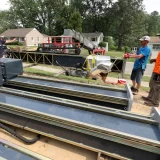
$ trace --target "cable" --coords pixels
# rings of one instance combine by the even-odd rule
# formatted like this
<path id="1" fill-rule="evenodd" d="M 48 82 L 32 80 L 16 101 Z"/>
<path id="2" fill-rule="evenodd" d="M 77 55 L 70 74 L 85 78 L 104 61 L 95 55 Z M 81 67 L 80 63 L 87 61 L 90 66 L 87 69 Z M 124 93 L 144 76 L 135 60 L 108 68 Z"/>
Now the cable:
<path id="1" fill-rule="evenodd" d="M 0 128 L 4 129 L 5 130 L 20 140 L 26 144 L 29 145 L 36 143 L 40 138 L 40 137 L 39 133 L 36 138 L 32 139 L 31 140 L 27 139 L 14 131 L 5 125 L 1 123 L 0 124 Z"/>

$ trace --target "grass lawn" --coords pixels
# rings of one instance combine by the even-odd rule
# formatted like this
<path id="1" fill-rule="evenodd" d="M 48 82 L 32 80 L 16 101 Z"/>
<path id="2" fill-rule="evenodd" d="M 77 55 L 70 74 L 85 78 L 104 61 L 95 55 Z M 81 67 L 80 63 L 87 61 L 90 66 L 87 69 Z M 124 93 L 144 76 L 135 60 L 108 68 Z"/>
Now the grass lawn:
<path id="1" fill-rule="evenodd" d="M 63 80 L 74 81 L 84 83 L 88 83 L 88 79 L 80 77 L 76 77 L 63 75 L 63 74 L 57 77 L 54 73 L 48 72 L 42 70 L 31 68 L 24 68 L 24 73 L 26 73 L 31 75 L 44 76 L 42 77 L 54 78 Z M 89 80 L 89 83 L 92 84 L 100 85 L 104 85 L 112 87 L 118 87 L 123 88 L 124 86 L 122 85 L 118 86 L 114 86 L 109 84 L 105 84 L 99 80 Z M 109 76 L 111 77 L 118 78 L 118 74 L 116 73 L 110 73 Z M 143 81 L 148 82 L 149 82 L 150 78 L 151 77 L 145 77 L 144 75 L 143 80 Z M 149 91 L 149 87 L 145 87 L 141 86 L 141 89 L 144 91 Z M 126 79 L 130 79 L 130 75 L 125 75 L 126 77 Z"/>
<path id="2" fill-rule="evenodd" d="M 89 81 L 89 83 L 98 85 L 102 85 L 111 86 L 113 87 L 113 85 L 107 84 L 105 84 L 99 80 L 90 80 L 88 81 L 88 79 L 81 77 L 76 77 L 63 75 L 63 74 L 58 76 L 58 77 L 54 75 L 56 74 L 49 72 L 47 72 L 42 70 L 31 68 L 24 68 L 24 73 L 30 74 L 33 75 L 42 76 L 52 78 L 52 77 L 58 79 L 64 80 L 73 81 L 84 83 L 88 83 Z M 117 87 L 121 87 L 121 88 L 125 86 L 122 85 Z"/>
<path id="3" fill-rule="evenodd" d="M 20 47 L 21 48 L 25 48 L 25 46 L 13 45 L 7 45 L 8 48 L 15 48 Z M 36 51 L 37 47 L 38 46 L 29 46 L 28 45 L 27 50 L 30 50 L 35 49 Z"/>

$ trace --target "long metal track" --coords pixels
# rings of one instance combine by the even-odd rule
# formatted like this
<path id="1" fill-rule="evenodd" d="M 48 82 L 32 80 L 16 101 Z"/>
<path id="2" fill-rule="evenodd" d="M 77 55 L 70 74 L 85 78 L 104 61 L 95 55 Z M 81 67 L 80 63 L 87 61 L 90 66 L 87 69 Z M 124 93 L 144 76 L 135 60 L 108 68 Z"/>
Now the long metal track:
<path id="1" fill-rule="evenodd" d="M 105 111 L 97 111 L 86 110 L 64 104 L 63 102 L 50 102 L 53 100 L 49 99 L 47 100 L 42 99 L 40 102 L 41 96 L 34 94 L 34 95 L 27 93 L 12 92 L 7 92 L 8 89 L 1 89 L 0 98 L 0 109 L 1 113 L 0 118 L 2 122 L 16 124 L 20 127 L 22 126 L 26 129 L 38 133 L 38 132 L 49 137 L 60 139 L 67 142 L 84 147 L 87 147 L 92 150 L 101 151 L 107 154 L 118 157 L 121 159 L 131 159 L 140 160 L 145 157 L 145 160 L 158 160 L 160 157 L 160 136 L 159 123 L 156 121 L 149 118 L 151 117 L 140 117 L 132 115 L 132 119 L 124 115 L 122 119 L 119 114 L 112 115 L 112 116 Z M 25 119 L 25 123 L 23 124 L 23 119 Z M 16 118 L 11 120 L 14 116 Z"/>
<path id="2" fill-rule="evenodd" d="M 52 160 L 48 158 L 43 156 L 31 151 L 21 147 L 10 142 L 6 141 L 2 139 L 0 139 L 0 160 Z"/>
<path id="3" fill-rule="evenodd" d="M 126 85 L 126 89 L 119 89 L 115 88 L 103 87 L 91 85 L 84 84 L 71 82 L 57 81 L 44 80 L 35 78 L 29 78 L 20 76 L 20 77 L 15 78 L 8 81 L 8 85 L 9 85 L 26 88 L 31 89 L 52 93 L 58 94 L 64 96 L 64 95 L 70 99 L 73 97 L 73 100 L 83 101 L 85 102 L 90 101 L 90 103 L 95 104 L 98 102 L 96 101 L 100 102 L 100 105 L 107 106 L 107 103 L 116 104 L 120 105 L 119 106 L 118 108 L 116 105 L 116 109 L 126 110 L 130 111 L 131 109 L 133 98 L 129 85 Z M 80 98 L 82 99 L 77 99 Z"/>

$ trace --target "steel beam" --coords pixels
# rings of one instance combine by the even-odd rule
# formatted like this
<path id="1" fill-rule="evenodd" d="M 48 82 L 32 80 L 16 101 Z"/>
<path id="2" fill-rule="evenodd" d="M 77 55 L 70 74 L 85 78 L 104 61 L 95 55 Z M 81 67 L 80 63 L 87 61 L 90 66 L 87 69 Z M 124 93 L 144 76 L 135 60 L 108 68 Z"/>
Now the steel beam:
<path id="1" fill-rule="evenodd" d="M 15 78 L 8 81 L 8 85 L 20 87 L 37 90 L 51 93 L 55 93 L 60 95 L 64 95 L 72 97 L 82 98 L 88 100 L 88 101 L 91 100 L 102 102 L 106 103 L 119 104 L 123 106 L 125 106 L 118 109 L 126 110 L 130 111 L 131 109 L 133 98 L 129 85 L 126 85 L 126 89 L 122 89 L 107 87 L 103 87 L 94 85 L 90 85 L 78 83 L 62 81 L 57 81 L 45 80 L 34 78 L 29 78 L 20 76 L 20 77 Z"/>
<path id="2" fill-rule="evenodd" d="M 36 153 L 19 146 L 5 140 L 0 138 L 0 160 L 52 160 L 48 158 Z"/>
<path id="3" fill-rule="evenodd" d="M 157 121 L 153 120 L 148 117 L 133 117 L 130 119 L 124 115 L 122 119 L 119 114 L 110 116 L 107 112 L 98 110 L 91 111 L 86 111 L 79 106 L 78 108 L 72 109 L 74 107 L 68 107 L 70 106 L 62 103 L 64 102 L 56 102 L 59 104 L 54 104 L 51 99 L 45 100 L 43 96 L 41 102 L 40 99 L 42 98 L 35 95 L 27 95 L 20 93 L 13 93 L 5 91 L 5 93 L 1 93 L 1 98 L 0 109 L 3 112 L 11 113 L 10 114 L 37 121 L 41 123 L 45 123 L 44 126 L 40 125 L 44 135 L 46 131 L 45 126 L 47 124 L 53 126 L 50 128 L 58 127 L 62 129 L 66 135 L 67 131 L 65 130 L 69 130 L 70 134 L 73 132 L 77 134 L 89 135 L 88 136 L 96 139 L 99 138 L 99 140 L 94 141 L 95 144 L 100 143 L 100 144 L 95 146 L 95 148 L 102 144 L 106 141 L 105 145 L 110 142 L 120 145 L 130 147 L 135 148 L 139 150 L 143 150 L 143 152 L 147 152 L 156 154 L 156 155 L 160 154 L 160 149 L 159 151 L 160 144 L 159 139 L 160 141 L 160 131 L 158 125 L 159 125 Z M 6 122 L 5 117 L 1 116 L 2 117 L 1 121 Z M 3 103 L 3 96 L 7 96 L 5 101 Z M 32 122 L 31 125 L 35 125 Z M 48 136 L 51 134 L 45 134 Z M 105 147 L 103 148 L 106 152 Z M 106 119 L 108 116 L 108 120 Z M 12 121 L 9 122 L 12 123 Z M 115 149 L 118 150 L 118 148 Z"/>

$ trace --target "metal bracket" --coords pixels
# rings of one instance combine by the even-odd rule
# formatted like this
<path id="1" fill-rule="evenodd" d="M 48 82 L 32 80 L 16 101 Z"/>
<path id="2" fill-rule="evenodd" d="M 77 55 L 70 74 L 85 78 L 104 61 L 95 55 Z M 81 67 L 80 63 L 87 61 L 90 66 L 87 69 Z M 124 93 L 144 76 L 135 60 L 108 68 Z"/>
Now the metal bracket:
<path id="1" fill-rule="evenodd" d="M 151 113 L 152 120 L 153 118 L 156 122 L 157 120 L 157 122 L 159 125 L 159 130 L 160 128 L 160 112 L 158 108 L 154 107 L 153 106 Z"/>
<path id="2" fill-rule="evenodd" d="M 100 152 L 98 154 L 97 160 L 115 160 L 117 159 L 113 159 L 105 155 Z"/>

